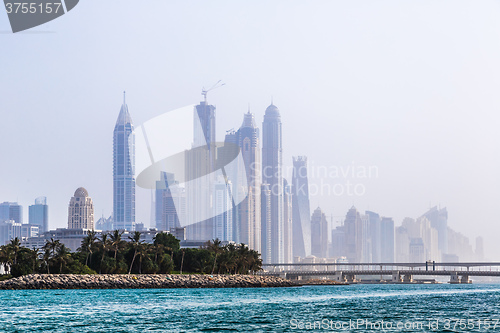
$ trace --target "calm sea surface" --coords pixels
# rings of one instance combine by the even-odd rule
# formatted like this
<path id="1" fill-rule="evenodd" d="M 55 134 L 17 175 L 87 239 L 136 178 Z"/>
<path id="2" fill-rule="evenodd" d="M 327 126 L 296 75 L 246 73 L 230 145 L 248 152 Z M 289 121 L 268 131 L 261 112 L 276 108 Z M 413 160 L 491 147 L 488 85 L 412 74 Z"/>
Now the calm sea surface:
<path id="1" fill-rule="evenodd" d="M 131 290 L 51 290 L 29 291 L 0 291 L 0 332 L 28 332 L 39 331 L 62 332 L 251 332 L 382 332 L 500 332 L 500 285 L 475 284 L 469 285 L 376 285 L 320 286 L 284 288 Z"/>

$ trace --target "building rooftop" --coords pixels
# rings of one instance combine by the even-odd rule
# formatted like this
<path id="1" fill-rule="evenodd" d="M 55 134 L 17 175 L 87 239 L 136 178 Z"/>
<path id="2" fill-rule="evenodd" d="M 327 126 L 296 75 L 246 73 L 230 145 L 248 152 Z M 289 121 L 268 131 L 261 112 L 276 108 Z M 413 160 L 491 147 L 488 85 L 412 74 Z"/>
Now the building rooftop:
<path id="1" fill-rule="evenodd" d="M 265 112 L 265 116 L 267 116 L 280 117 L 280 113 L 278 108 L 273 104 L 269 105 L 271 106 L 268 106 Z"/>
<path id="2" fill-rule="evenodd" d="M 81 187 L 77 189 L 74 194 L 74 197 L 87 197 L 89 196 L 87 190 L 85 188 Z"/>

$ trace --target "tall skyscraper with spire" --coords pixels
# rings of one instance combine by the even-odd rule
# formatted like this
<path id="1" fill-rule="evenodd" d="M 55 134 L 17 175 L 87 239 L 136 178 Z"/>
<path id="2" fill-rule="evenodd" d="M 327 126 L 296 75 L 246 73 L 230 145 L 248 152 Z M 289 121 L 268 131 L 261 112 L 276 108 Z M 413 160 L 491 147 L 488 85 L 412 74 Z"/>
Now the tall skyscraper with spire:
<path id="1" fill-rule="evenodd" d="M 265 253 L 262 254 L 264 262 L 280 263 L 284 262 L 284 244 L 283 233 L 284 229 L 283 210 L 283 187 L 282 164 L 282 124 L 279 109 L 272 103 L 265 111 L 263 126 L 262 170 L 262 182 L 269 185 L 270 195 L 270 217 L 271 223 L 270 258 L 267 258 Z M 269 240 L 262 240 L 263 242 Z"/>
<path id="2" fill-rule="evenodd" d="M 254 116 L 249 110 L 244 116 L 243 123 L 237 133 L 238 144 L 241 150 L 246 172 L 248 187 L 248 196 L 238 205 L 239 228 L 240 236 L 239 241 L 247 245 L 252 249 L 261 252 L 261 174 L 260 151 L 260 139 L 259 130 L 256 126 Z"/>
<path id="3" fill-rule="evenodd" d="M 113 213 L 114 225 L 116 229 L 132 231 L 135 229 L 135 142 L 134 127 L 128 109 L 125 98 L 125 91 L 124 93 L 124 100 L 114 129 L 113 150 Z"/>
<path id="4" fill-rule="evenodd" d="M 215 107 L 209 104 L 206 99 L 194 108 L 194 128 L 193 149 L 187 154 L 186 161 L 186 177 L 192 180 L 186 186 L 187 217 L 188 225 L 186 229 L 187 238 L 191 240 L 206 241 L 214 239 L 214 219 L 206 216 L 212 216 L 214 195 L 213 191 L 216 180 L 212 172 L 216 169 L 215 162 L 217 153 L 215 131 Z"/>

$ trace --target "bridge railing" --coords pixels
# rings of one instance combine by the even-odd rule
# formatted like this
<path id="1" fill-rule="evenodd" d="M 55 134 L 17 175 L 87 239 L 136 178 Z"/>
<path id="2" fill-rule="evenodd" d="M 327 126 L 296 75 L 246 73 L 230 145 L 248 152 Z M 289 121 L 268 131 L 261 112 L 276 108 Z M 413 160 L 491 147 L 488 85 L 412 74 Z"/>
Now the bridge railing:
<path id="1" fill-rule="evenodd" d="M 435 262 L 413 263 L 361 263 L 329 262 L 313 263 L 310 262 L 306 263 L 287 263 L 263 264 L 263 270 L 271 272 L 290 271 L 335 271 L 348 270 L 352 271 L 361 270 L 395 270 L 393 271 L 402 270 L 429 271 L 437 270 L 446 271 L 458 271 L 462 272 L 469 271 L 473 272 L 478 271 L 487 271 L 496 272 L 500 271 L 500 262 L 445 262 L 441 263 Z"/>

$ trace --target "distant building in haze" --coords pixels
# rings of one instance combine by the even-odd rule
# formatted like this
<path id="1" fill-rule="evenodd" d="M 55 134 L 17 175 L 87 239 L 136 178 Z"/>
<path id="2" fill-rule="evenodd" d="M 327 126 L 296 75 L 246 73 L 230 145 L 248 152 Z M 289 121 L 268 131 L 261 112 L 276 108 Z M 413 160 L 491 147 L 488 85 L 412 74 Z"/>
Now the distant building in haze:
<path id="1" fill-rule="evenodd" d="M 262 239 L 261 248 L 261 255 L 263 263 L 269 264 L 272 260 L 271 252 L 272 250 L 271 244 L 272 240 L 271 207 L 271 192 L 269 188 L 269 184 L 262 184 L 261 187 L 261 241 Z"/>
<path id="2" fill-rule="evenodd" d="M 15 238 L 22 239 L 22 228 L 23 224 L 15 222 L 14 220 L 3 220 L 5 221 L 0 221 L 0 246 L 5 245 Z"/>
<path id="3" fill-rule="evenodd" d="M 186 197 L 184 187 L 180 187 L 175 180 L 174 175 L 170 173 L 162 172 L 161 175 L 161 180 L 156 182 L 155 199 L 155 224 L 157 229 L 161 231 L 169 231 L 173 228 L 180 228 L 180 221 L 184 219 L 186 212 Z"/>
<path id="4" fill-rule="evenodd" d="M 410 240 L 407 228 L 403 226 L 400 226 L 395 229 L 395 250 L 396 254 L 395 261 L 400 263 L 403 262 L 409 262 L 410 254 L 409 255 L 410 245 Z"/>
<path id="5" fill-rule="evenodd" d="M 87 190 L 81 187 L 75 191 L 74 195 L 70 201 L 68 213 L 68 229 L 83 229 L 94 230 L 94 209 L 92 200 L 89 196 Z"/>
<path id="6" fill-rule="evenodd" d="M 381 237 L 381 220 L 379 214 L 371 211 L 366 211 L 364 215 L 368 217 L 369 225 L 369 233 L 371 249 L 371 262 L 377 263 L 382 262 L 381 257 L 381 247 L 383 243 L 383 239 Z"/>
<path id="7" fill-rule="evenodd" d="M 361 217 L 357 209 L 353 206 L 348 212 L 346 216 L 344 224 L 345 240 L 345 254 L 349 262 L 355 263 L 364 262 L 363 253 L 363 225 Z"/>
<path id="8" fill-rule="evenodd" d="M 337 258 L 346 257 L 346 242 L 345 227 L 343 226 L 339 226 L 332 230 L 332 237 L 331 252 L 330 256 L 334 258 Z"/>
<path id="9" fill-rule="evenodd" d="M 311 220 L 309 194 L 309 190 L 307 170 L 307 157 L 303 156 L 293 157 L 292 195 L 292 208 L 293 214 L 292 218 L 293 236 L 293 256 L 296 257 L 298 256 L 304 258 L 311 255 Z"/>
<path id="10" fill-rule="evenodd" d="M 446 207 L 441 209 L 435 206 L 430 209 L 430 210 L 421 216 L 426 218 L 430 221 L 431 227 L 437 231 L 438 241 L 438 248 L 441 254 L 449 254 L 448 243 L 448 213 Z"/>
<path id="11" fill-rule="evenodd" d="M 116 229 L 132 231 L 135 229 L 135 139 L 134 128 L 124 96 L 124 100 L 114 129 L 113 138 L 113 213 L 114 225 Z"/>
<path id="12" fill-rule="evenodd" d="M 477 261 L 482 261 L 485 259 L 484 256 L 484 241 L 483 237 L 479 236 L 480 237 L 476 237 L 475 248 L 475 256 Z"/>
<path id="13" fill-rule="evenodd" d="M 284 193 L 283 194 L 283 239 L 284 247 L 283 245 L 284 253 L 284 259 L 283 263 L 293 263 L 293 241 L 292 234 L 293 230 L 292 226 L 292 207 L 293 209 L 292 200 L 292 190 L 286 179 L 283 179 L 284 184 L 283 189 Z"/>
<path id="14" fill-rule="evenodd" d="M 216 128 L 215 115 L 215 107 L 208 104 L 206 100 L 197 105 L 194 110 L 195 118 L 193 132 L 193 149 L 189 151 L 186 157 L 186 171 L 187 179 L 192 180 L 186 183 L 186 217 L 187 221 L 186 236 L 187 240 L 206 241 L 214 239 L 214 221 L 211 217 L 213 213 L 213 187 L 216 180 L 212 175 L 215 169 L 216 157 L 217 153 L 215 132 Z"/>
<path id="15" fill-rule="evenodd" d="M 5 202 L 0 204 L 0 221 L 9 221 L 11 220 L 21 224 L 23 223 L 23 210 L 21 205 L 20 205 L 16 202 Z"/>
<path id="16" fill-rule="evenodd" d="M 107 218 L 104 217 L 104 215 L 96 221 L 95 222 L 95 229 L 98 230 L 107 231 L 111 231 L 115 230 L 112 216 L 110 216 Z"/>
<path id="17" fill-rule="evenodd" d="M 247 177 L 248 191 L 247 197 L 238 205 L 237 220 L 238 227 L 237 232 L 239 236 L 238 242 L 248 244 L 249 248 L 261 252 L 261 179 L 260 136 L 259 130 L 255 123 L 254 115 L 249 111 L 244 116 L 243 122 L 236 134 L 236 141 L 241 151 L 244 163 L 245 172 Z M 240 184 L 233 184 L 233 191 L 242 191 Z"/>
<path id="18" fill-rule="evenodd" d="M 312 255 L 321 258 L 326 258 L 328 251 L 328 222 L 325 215 L 319 206 L 314 212 L 311 218 L 311 251 Z"/>
<path id="19" fill-rule="evenodd" d="M 383 217 L 380 222 L 380 261 L 384 263 L 393 263 L 395 258 L 395 231 L 393 218 Z"/>
<path id="20" fill-rule="evenodd" d="M 221 176 L 214 185 L 213 207 L 214 211 L 213 226 L 213 239 L 218 239 L 222 241 L 233 241 L 233 216 L 231 195 L 232 191 L 232 183 L 227 183 Z"/>
<path id="21" fill-rule="evenodd" d="M 271 262 L 280 263 L 284 262 L 284 250 L 283 231 L 284 227 L 283 212 L 283 184 L 282 167 L 283 163 L 282 158 L 282 124 L 279 110 L 275 105 L 271 104 L 265 112 L 262 130 L 263 134 L 262 147 L 262 182 L 269 185 L 270 194 L 271 232 L 271 240 L 262 240 L 270 245 Z"/>
<path id="22" fill-rule="evenodd" d="M 39 233 L 43 233 L 49 230 L 48 211 L 47 198 L 45 197 L 40 197 L 35 200 L 34 205 L 29 206 L 29 224 L 33 225 L 37 225 L 39 228 Z"/>

